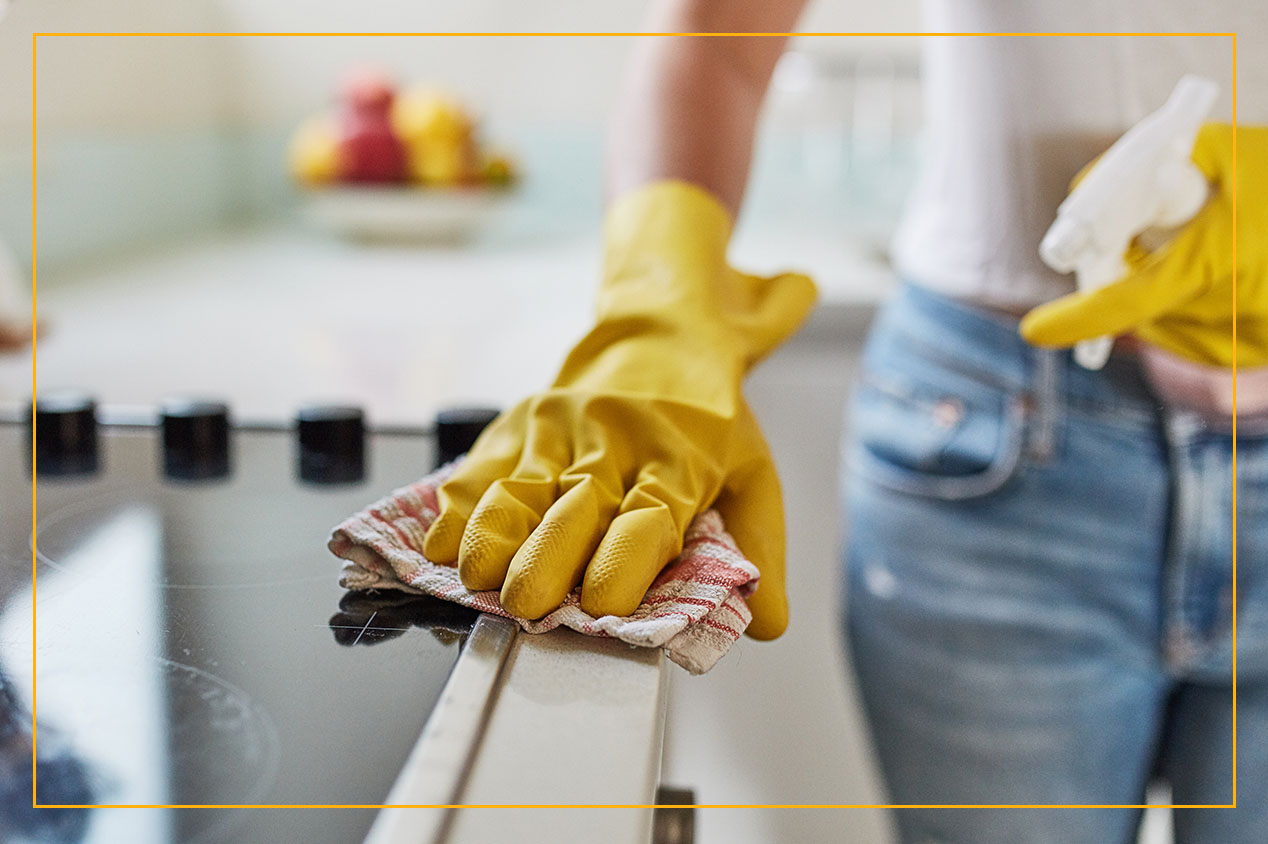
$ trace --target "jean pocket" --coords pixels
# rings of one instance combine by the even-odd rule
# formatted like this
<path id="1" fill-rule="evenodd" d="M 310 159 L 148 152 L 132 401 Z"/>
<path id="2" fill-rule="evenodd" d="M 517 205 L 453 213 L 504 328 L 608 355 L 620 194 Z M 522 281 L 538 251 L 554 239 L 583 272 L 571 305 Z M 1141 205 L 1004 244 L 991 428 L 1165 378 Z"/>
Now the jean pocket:
<path id="1" fill-rule="evenodd" d="M 963 500 L 987 495 L 1001 488 L 1015 473 L 1022 453 L 1025 405 L 1023 397 L 963 378 L 943 379 L 944 383 L 917 380 L 899 375 L 866 373 L 855 391 L 852 408 L 853 447 L 850 452 L 853 471 L 865 479 L 892 490 L 917 496 L 949 500 Z"/>

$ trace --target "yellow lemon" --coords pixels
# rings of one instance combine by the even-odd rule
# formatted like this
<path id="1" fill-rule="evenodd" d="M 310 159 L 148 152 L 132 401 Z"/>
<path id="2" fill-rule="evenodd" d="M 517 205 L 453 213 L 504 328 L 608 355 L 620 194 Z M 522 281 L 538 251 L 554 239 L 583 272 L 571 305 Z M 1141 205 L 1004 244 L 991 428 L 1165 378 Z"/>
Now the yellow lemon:
<path id="1" fill-rule="evenodd" d="M 315 185 L 332 182 L 338 177 L 339 163 L 337 132 L 333 121 L 327 116 L 309 118 L 296 130 L 289 145 L 288 156 L 289 169 L 293 177 L 302 184 Z"/>
<path id="2" fill-rule="evenodd" d="M 392 123 L 397 135 L 408 143 L 446 139 L 457 141 L 469 139 L 473 130 L 473 120 L 456 98 L 444 92 L 433 89 L 412 89 L 397 95 L 392 107 Z"/>

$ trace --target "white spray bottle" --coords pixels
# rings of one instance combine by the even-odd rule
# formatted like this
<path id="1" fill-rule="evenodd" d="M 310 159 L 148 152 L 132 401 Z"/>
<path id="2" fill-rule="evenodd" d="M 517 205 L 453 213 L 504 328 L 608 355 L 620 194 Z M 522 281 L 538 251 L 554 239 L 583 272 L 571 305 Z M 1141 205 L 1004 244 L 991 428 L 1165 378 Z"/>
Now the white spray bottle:
<path id="1" fill-rule="evenodd" d="M 1057 217 L 1040 244 L 1040 256 L 1047 265 L 1061 273 L 1076 272 L 1079 290 L 1095 290 L 1119 279 L 1128 271 L 1123 257 L 1133 238 L 1149 229 L 1177 227 L 1191 219 L 1205 203 L 1209 188 L 1205 175 L 1190 160 L 1196 136 L 1220 94 L 1216 82 L 1188 74 L 1179 81 L 1166 103 L 1127 131 L 1103 156 L 1059 207 Z M 1075 349 L 1075 360 L 1086 369 L 1101 369 L 1108 358 L 1115 338 L 1106 336 L 1080 342 Z"/>

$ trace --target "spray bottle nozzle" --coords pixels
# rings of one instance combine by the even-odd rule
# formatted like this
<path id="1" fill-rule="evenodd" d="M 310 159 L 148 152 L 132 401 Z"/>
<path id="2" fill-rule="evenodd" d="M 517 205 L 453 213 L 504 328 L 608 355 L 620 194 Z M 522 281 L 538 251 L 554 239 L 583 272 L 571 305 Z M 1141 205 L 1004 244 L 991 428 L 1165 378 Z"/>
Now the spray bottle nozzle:
<path id="1" fill-rule="evenodd" d="M 1122 258 L 1133 238 L 1154 226 L 1175 226 L 1188 221 L 1203 205 L 1209 186 L 1190 158 L 1197 134 L 1219 94 L 1216 83 L 1190 74 L 1180 79 L 1167 103 L 1131 128 L 1107 151 L 1060 206 L 1057 217 L 1040 244 L 1040 256 L 1047 265 L 1061 273 L 1076 272 L 1079 290 L 1094 290 L 1116 281 L 1125 270 Z M 1075 356 L 1081 365 L 1093 369 L 1104 366 L 1113 338 L 1098 338 L 1080 343 Z"/>
<path id="2" fill-rule="evenodd" d="M 1062 273 L 1068 273 L 1076 270 L 1079 262 L 1086 251 L 1094 246 L 1092 232 L 1084 222 L 1060 215 L 1049 229 L 1040 244 L 1040 254 L 1043 261 L 1050 267 Z"/>

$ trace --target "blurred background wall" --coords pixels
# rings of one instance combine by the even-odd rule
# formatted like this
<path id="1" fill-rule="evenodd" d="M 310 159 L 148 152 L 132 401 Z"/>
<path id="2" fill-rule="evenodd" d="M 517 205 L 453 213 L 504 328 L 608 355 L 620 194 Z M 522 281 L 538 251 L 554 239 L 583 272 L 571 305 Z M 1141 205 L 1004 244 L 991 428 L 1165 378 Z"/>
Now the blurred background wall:
<path id="1" fill-rule="evenodd" d="M 389 70 L 403 80 L 427 80 L 451 87 L 484 116 L 488 135 L 509 145 L 524 163 L 530 200 L 558 215 L 593 216 L 597 213 L 602 131 L 632 38 L 280 37 L 44 37 L 37 48 L 41 193 L 40 256 L 46 267 L 109 250 L 271 214 L 292 199 L 281 164 L 288 133 L 302 116 L 325 106 L 348 66 L 369 63 Z M 284 0 L 120 0 L 107 4 L 84 0 L 15 0 L 0 29 L 0 234 L 22 258 L 29 258 L 32 32 L 638 31 L 647 12 L 644 0 L 591 3 L 578 0 L 476 0 L 460 3 L 394 1 L 355 5 L 329 0 L 301 3 Z M 842 37 L 797 40 L 796 48 L 816 56 L 831 75 L 859 63 L 883 74 L 913 62 L 917 39 Z M 917 0 L 878 4 L 818 0 L 802 24 L 809 31 L 917 29 Z M 791 105 L 794 123 L 805 117 L 805 103 Z M 838 97 L 834 109 L 852 108 Z M 787 108 L 778 122 L 789 125 Z"/>

